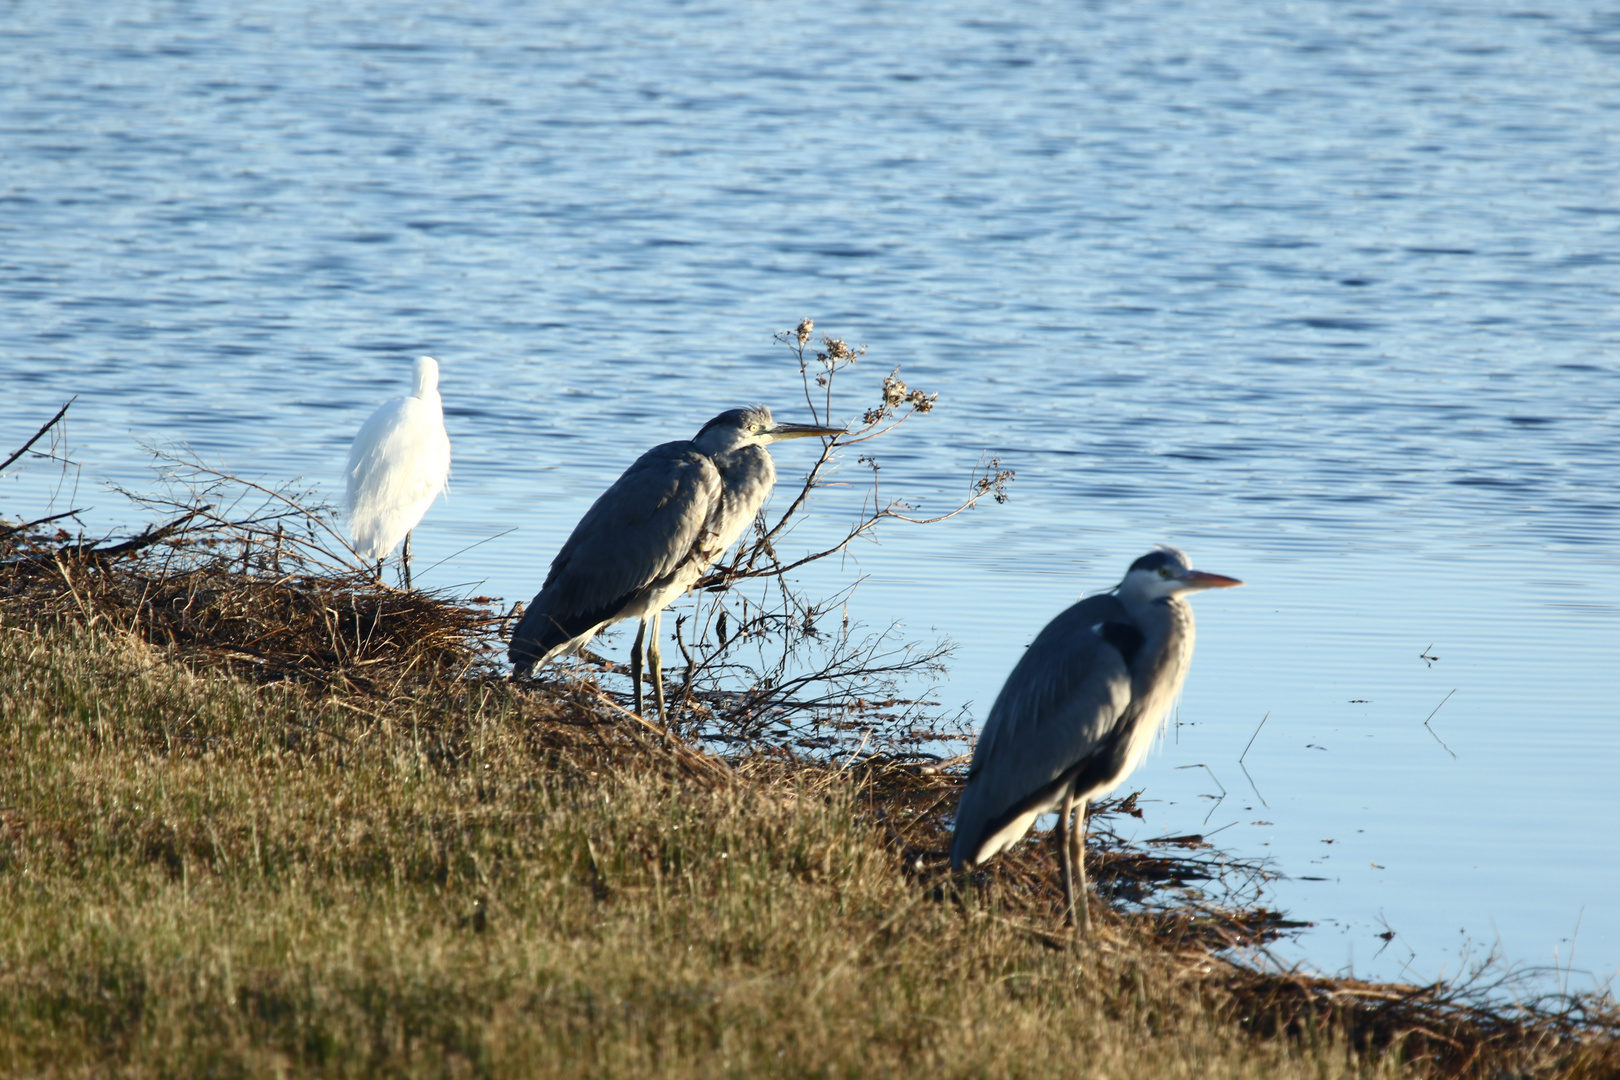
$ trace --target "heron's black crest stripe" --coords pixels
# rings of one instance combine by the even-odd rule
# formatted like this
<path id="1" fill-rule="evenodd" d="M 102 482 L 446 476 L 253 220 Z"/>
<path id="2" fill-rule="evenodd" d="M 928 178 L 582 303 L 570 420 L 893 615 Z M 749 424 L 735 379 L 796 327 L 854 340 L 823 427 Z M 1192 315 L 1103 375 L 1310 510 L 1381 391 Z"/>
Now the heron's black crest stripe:
<path id="1" fill-rule="evenodd" d="M 742 426 L 745 422 L 750 412 L 756 412 L 764 410 L 762 406 L 751 406 L 746 408 L 737 408 L 728 410 L 718 415 L 704 424 L 692 441 L 695 442 L 701 439 L 702 435 L 712 428 L 723 425 Z"/>
<path id="2" fill-rule="evenodd" d="M 1118 622 L 1103 622 L 1098 629 L 1099 635 L 1119 652 L 1128 670 L 1134 665 L 1135 659 L 1145 641 L 1143 634 L 1133 626 Z"/>
<path id="3" fill-rule="evenodd" d="M 712 428 L 731 420 L 735 410 L 718 415 L 704 424 L 692 441 L 697 441 L 704 434 Z"/>
<path id="4" fill-rule="evenodd" d="M 1167 567 L 1180 571 L 1189 567 L 1186 556 L 1176 548 L 1162 547 L 1139 558 L 1130 565 L 1130 571 L 1145 570 L 1154 571 Z"/>

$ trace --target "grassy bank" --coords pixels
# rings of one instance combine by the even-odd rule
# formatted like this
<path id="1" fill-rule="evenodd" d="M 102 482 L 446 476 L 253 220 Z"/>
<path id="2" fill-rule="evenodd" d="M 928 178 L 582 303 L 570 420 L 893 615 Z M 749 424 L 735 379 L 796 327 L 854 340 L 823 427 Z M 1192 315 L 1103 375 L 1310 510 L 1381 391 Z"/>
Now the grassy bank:
<path id="1" fill-rule="evenodd" d="M 6 842 L 0 853 L 1 1060 L 12 1072 L 255 1073 L 282 1067 L 337 1073 L 393 1072 L 510 1075 L 927 1074 L 1092 1075 L 1341 1075 L 1354 1071 L 1333 1044 L 1256 1046 L 1193 987 L 1176 986 L 1124 942 L 1072 958 L 982 906 L 966 912 L 911 889 L 879 835 L 862 821 L 854 785 L 699 784 L 663 759 L 641 760 L 611 735 L 551 719 L 563 734 L 537 738 L 535 707 L 498 690 L 374 715 L 183 670 L 121 633 L 76 631 L 40 634 L 8 627 L 0 647 Z"/>
<path id="2" fill-rule="evenodd" d="M 478 610 L 341 577 L 267 575 L 248 555 L 198 559 L 181 571 L 143 546 L 94 550 L 38 537 L 0 558 L 0 1064 L 8 1075 L 1102 1076 L 1616 1075 L 1613 1012 L 1494 1012 L 1454 1001 L 1440 988 L 1366 986 L 1244 966 L 1221 944 L 1264 939 L 1270 913 L 1143 905 L 1143 890 L 1197 876 L 1192 863 L 1098 845 L 1096 875 L 1119 908 L 1101 911 L 1094 940 L 1072 946 L 1060 930 L 1047 846 L 1028 844 L 958 891 L 940 866 L 957 777 L 879 758 L 802 759 L 761 744 L 718 757 L 629 717 L 585 680 L 516 689 L 480 660 L 489 620 Z"/>

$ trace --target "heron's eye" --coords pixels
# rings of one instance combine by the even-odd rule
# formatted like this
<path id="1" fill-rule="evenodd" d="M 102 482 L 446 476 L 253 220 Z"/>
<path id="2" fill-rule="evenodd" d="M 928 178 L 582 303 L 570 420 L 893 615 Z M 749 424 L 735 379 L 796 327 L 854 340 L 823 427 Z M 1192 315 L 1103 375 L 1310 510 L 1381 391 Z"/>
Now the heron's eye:
<path id="1" fill-rule="evenodd" d="M 749 429 L 750 433 L 757 433 L 761 430 L 760 425 L 756 424 L 750 424 Z"/>
<path id="2" fill-rule="evenodd" d="M 1160 577 L 1163 579 L 1169 579 L 1172 575 L 1171 570 L 1167 567 L 1161 567 L 1158 572 Z"/>

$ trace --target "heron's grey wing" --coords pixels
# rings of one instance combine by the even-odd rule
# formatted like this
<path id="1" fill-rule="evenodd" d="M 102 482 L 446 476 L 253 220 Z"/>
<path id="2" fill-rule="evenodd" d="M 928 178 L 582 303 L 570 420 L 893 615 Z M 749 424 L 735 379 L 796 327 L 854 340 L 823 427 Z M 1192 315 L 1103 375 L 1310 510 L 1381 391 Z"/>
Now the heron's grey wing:
<path id="1" fill-rule="evenodd" d="M 509 655 L 515 664 L 530 664 L 543 660 L 551 650 L 612 619 L 645 587 L 672 574 L 702 541 L 710 514 L 721 495 L 721 476 L 709 458 L 690 449 L 687 441 L 659 445 L 641 456 L 587 511 L 554 559 L 545 582 L 514 633 Z"/>
<path id="2" fill-rule="evenodd" d="M 956 817 L 953 862 L 978 863 L 977 851 L 1004 826 L 1050 800 L 1055 784 L 1108 745 L 1110 733 L 1131 702 L 1129 655 L 1139 643 L 1128 640 L 1134 632 L 1119 601 L 1110 594 L 1087 598 L 1065 610 L 1043 629 L 1008 676 L 980 735 Z"/>

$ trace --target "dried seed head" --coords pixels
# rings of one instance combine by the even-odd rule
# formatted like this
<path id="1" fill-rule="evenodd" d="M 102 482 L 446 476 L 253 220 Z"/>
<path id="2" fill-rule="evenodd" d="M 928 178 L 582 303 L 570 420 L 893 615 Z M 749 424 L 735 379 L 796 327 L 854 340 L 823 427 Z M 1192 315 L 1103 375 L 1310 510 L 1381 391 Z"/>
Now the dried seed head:
<path id="1" fill-rule="evenodd" d="M 1000 457 L 993 457 L 983 468 L 974 485 L 975 499 L 989 493 L 999 505 L 1006 503 L 1009 497 L 1006 488 L 1016 476 L 1015 470 L 1002 468 Z"/>
<path id="2" fill-rule="evenodd" d="M 808 343 L 814 328 L 813 320 L 807 317 L 802 320 L 795 329 L 795 333 L 798 343 L 801 347 Z"/>
<path id="3" fill-rule="evenodd" d="M 844 340 L 825 336 L 822 338 L 823 350 L 817 353 L 818 360 L 830 367 L 853 362 L 866 353 L 866 347 L 851 348 Z"/>
<path id="4" fill-rule="evenodd" d="M 912 390 L 907 397 L 907 401 L 918 413 L 926 413 L 932 410 L 937 401 L 938 393 L 929 395 L 920 390 Z"/>

